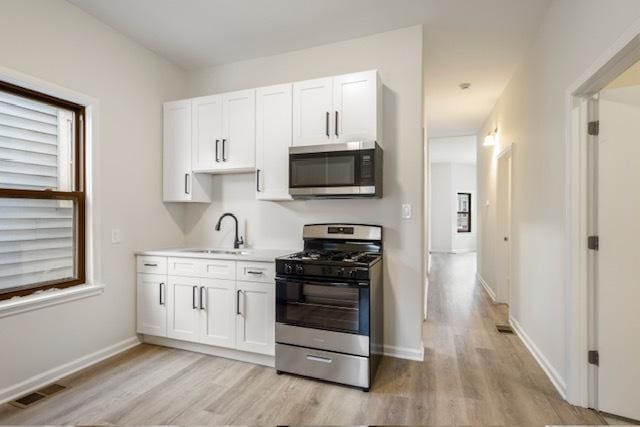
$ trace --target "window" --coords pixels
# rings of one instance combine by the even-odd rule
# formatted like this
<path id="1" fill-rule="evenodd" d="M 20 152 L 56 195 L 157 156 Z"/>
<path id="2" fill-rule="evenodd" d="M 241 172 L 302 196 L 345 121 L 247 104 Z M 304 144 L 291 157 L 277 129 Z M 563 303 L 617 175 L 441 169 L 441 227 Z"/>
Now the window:
<path id="1" fill-rule="evenodd" d="M 62 288 L 85 283 L 85 238 L 84 119 L 85 111 L 83 106 L 6 83 L 0 81 L 0 300 L 51 288 Z"/>
<path id="2" fill-rule="evenodd" d="M 457 233 L 471 233 L 471 193 L 458 193 L 457 196 L 458 205 L 457 214 Z"/>

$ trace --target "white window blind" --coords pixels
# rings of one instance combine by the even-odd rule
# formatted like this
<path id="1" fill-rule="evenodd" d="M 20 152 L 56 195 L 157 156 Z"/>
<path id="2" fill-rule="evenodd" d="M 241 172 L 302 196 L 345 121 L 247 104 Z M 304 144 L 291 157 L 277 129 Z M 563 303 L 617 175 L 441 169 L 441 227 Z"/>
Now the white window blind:
<path id="1" fill-rule="evenodd" d="M 72 168 L 73 112 L 0 91 L 0 187 L 16 189 L 69 191 L 72 185 Z M 0 198 L 0 290 L 74 277 L 74 208 L 72 200 Z"/>

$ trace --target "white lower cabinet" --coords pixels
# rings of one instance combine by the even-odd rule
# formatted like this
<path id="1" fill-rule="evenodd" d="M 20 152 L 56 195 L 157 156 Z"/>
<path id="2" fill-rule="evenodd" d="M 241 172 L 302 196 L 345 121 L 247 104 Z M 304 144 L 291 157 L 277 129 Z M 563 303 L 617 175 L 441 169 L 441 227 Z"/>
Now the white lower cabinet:
<path id="1" fill-rule="evenodd" d="M 138 273 L 137 298 L 138 332 L 144 334 L 274 356 L 275 296 L 274 263 L 217 260 L 162 258 L 154 257 L 154 263 L 168 265 L 168 275 Z M 224 263 L 229 273 L 222 274 L 216 270 L 216 274 L 232 278 L 226 279 L 211 277 L 212 271 L 198 267 L 216 265 Z M 243 280 L 235 281 L 236 269 Z M 192 277 L 185 274 L 193 274 L 201 277 Z"/>
<path id="2" fill-rule="evenodd" d="M 166 287 L 166 276 L 153 274 L 138 274 L 137 279 L 137 331 L 140 333 L 165 337 L 167 333 Z"/>
<path id="3" fill-rule="evenodd" d="M 200 314 L 198 297 L 200 282 L 199 278 L 168 276 L 168 283 L 167 307 L 168 319 L 168 326 L 167 337 L 176 339 L 197 342 L 200 335 Z"/>
<path id="4" fill-rule="evenodd" d="M 236 348 L 240 350 L 259 353 L 274 355 L 274 347 L 275 309 L 275 288 L 259 282 L 237 282 L 236 286 L 239 302 L 236 335 Z"/>
<path id="5" fill-rule="evenodd" d="M 200 319 L 200 342 L 206 344 L 229 348 L 235 348 L 236 344 L 236 286 L 235 281 L 214 279 L 203 279 L 201 283 L 201 295 L 203 299 L 203 307 Z"/>

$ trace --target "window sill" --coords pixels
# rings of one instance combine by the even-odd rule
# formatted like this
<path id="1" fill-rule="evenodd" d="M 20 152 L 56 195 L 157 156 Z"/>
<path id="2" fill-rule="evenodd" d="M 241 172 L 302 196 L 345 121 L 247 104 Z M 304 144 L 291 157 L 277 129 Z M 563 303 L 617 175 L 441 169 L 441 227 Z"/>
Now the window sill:
<path id="1" fill-rule="evenodd" d="M 22 297 L 18 297 L 0 302 L 0 318 L 11 316 L 22 313 L 41 309 L 47 307 L 93 296 L 101 294 L 104 290 L 104 285 L 100 284 L 92 284 L 94 285 L 85 284 L 64 289 L 43 291 L 32 295 Z"/>

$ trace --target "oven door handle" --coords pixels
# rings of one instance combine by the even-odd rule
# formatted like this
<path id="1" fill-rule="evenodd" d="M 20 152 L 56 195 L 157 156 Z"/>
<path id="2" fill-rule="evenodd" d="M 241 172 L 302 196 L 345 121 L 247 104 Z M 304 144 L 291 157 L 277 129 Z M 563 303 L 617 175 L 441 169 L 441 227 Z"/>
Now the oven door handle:
<path id="1" fill-rule="evenodd" d="M 356 282 L 358 283 L 351 282 L 330 282 L 307 280 L 292 279 L 282 278 L 276 278 L 276 284 L 281 283 L 287 283 L 315 285 L 322 286 L 340 287 L 347 288 L 362 288 L 369 287 L 369 283 L 365 282 Z"/>

